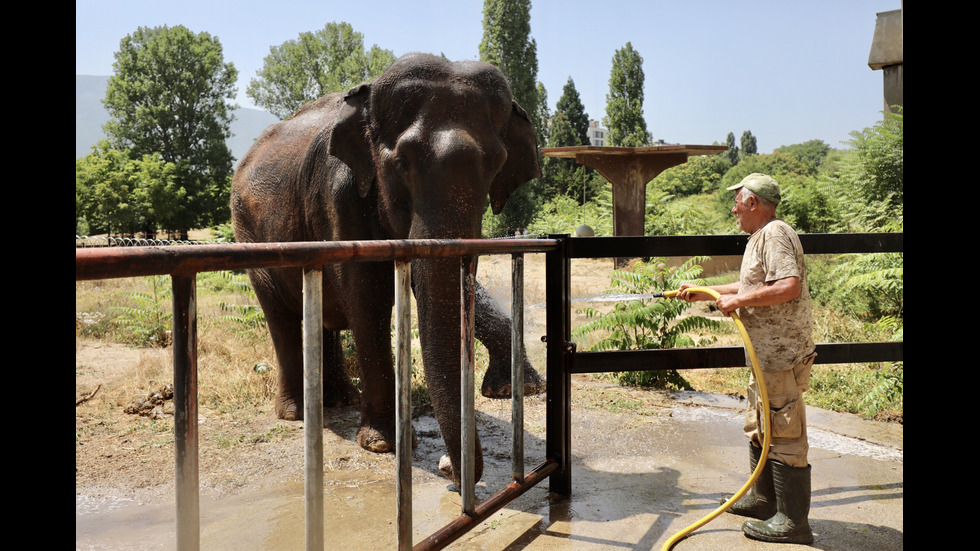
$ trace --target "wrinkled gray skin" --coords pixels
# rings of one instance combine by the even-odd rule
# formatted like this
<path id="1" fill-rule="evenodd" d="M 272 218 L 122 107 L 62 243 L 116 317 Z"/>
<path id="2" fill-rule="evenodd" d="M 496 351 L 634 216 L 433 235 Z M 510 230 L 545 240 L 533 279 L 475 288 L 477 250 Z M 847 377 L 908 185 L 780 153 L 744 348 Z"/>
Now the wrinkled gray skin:
<path id="1" fill-rule="evenodd" d="M 319 241 L 454 238 L 478 238 L 488 197 L 497 214 L 513 190 L 539 174 L 535 135 L 525 112 L 514 100 L 502 74 L 490 65 L 477 62 L 449 63 L 435 56 L 415 54 L 398 59 L 380 78 L 341 94 L 329 94 L 301 108 L 294 116 L 267 129 L 238 165 L 233 183 L 231 205 L 237 241 L 244 242 Z M 362 419 L 357 442 L 374 453 L 394 451 L 395 391 L 390 329 L 393 300 L 393 266 L 392 262 L 328 264 L 324 272 L 324 400 L 327 407 L 361 403 Z M 413 260 L 412 285 L 417 300 L 423 364 L 434 411 L 447 446 L 450 466 L 441 461 L 443 472 L 458 485 L 460 460 L 460 369 L 459 260 Z M 301 307 L 302 277 L 300 269 L 262 269 L 248 273 L 267 319 L 279 363 L 279 386 L 275 411 L 283 419 L 299 419 L 303 415 Z M 490 364 L 481 389 L 484 395 L 501 397 L 510 395 L 510 321 L 481 287 L 477 291 L 476 336 L 489 348 Z M 360 396 L 343 367 L 338 331 L 351 329 L 364 391 Z M 525 358 L 525 393 L 540 393 L 544 383 Z M 482 475 L 482 456 L 477 438 L 477 480 Z"/>

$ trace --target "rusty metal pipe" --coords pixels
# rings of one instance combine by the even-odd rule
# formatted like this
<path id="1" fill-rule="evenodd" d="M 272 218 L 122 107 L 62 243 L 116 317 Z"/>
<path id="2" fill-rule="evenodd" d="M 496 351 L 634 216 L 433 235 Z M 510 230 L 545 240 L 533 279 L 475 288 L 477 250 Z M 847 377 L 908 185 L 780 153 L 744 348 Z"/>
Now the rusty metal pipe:
<path id="1" fill-rule="evenodd" d="M 431 551 L 443 549 L 458 539 L 464 534 L 534 486 L 558 470 L 559 465 L 555 459 L 547 459 L 539 465 L 520 481 L 514 481 L 492 496 L 476 505 L 472 514 L 462 514 L 444 527 L 413 547 L 413 551 Z"/>
<path id="2" fill-rule="evenodd" d="M 385 261 L 475 255 L 547 252 L 556 246 L 557 241 L 552 239 L 517 239 L 509 240 L 475 239 L 471 240 L 413 240 L 221 244 L 211 245 L 101 248 L 76 249 L 76 281 L 85 280 L 227 270 L 315 266 L 344 261 Z"/>

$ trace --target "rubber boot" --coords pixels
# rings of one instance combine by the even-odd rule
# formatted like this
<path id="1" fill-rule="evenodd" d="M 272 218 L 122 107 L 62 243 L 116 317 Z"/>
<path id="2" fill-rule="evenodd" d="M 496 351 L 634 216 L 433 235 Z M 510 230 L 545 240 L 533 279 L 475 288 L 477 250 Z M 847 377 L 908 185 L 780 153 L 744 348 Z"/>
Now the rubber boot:
<path id="1" fill-rule="evenodd" d="M 773 465 L 773 478 L 776 497 L 777 512 L 773 517 L 763 521 L 746 521 L 743 525 L 743 533 L 750 538 L 768 542 L 809 544 L 813 542 L 813 535 L 808 521 L 811 493 L 811 467 L 795 468 L 776 461 L 770 461 Z"/>
<path id="2" fill-rule="evenodd" d="M 768 460 L 755 483 L 742 498 L 731 506 L 727 511 L 734 514 L 763 520 L 771 517 L 777 512 L 775 491 L 773 483 L 772 466 L 772 461 Z M 753 474 L 761 457 L 761 448 L 756 447 L 750 443 L 750 472 Z M 732 495 L 724 495 L 721 501 L 722 505 L 730 499 Z"/>

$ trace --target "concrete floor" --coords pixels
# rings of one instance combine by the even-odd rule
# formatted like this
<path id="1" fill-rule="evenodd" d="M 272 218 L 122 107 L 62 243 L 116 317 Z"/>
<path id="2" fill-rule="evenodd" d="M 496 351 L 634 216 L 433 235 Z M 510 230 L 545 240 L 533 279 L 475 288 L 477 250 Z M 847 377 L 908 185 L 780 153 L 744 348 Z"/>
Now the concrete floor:
<path id="1" fill-rule="evenodd" d="M 546 481 L 505 507 L 448 548 L 458 550 L 659 550 L 670 537 L 716 509 L 722 494 L 736 491 L 749 479 L 747 442 L 741 433 L 741 405 L 723 395 L 680 395 L 677 404 L 654 415 L 616 414 L 604 409 L 583 409 L 573 412 L 572 496 L 568 500 L 549 495 Z M 812 502 L 810 518 L 816 541 L 810 546 L 768 544 L 751 540 L 741 534 L 742 518 L 725 513 L 673 546 L 676 551 L 802 549 L 863 551 L 903 549 L 903 426 L 865 421 L 853 416 L 808 408 L 812 470 Z M 304 549 L 304 514 L 302 481 L 292 485 L 258 488 L 214 501 L 201 498 L 201 549 Z M 394 484 L 390 476 L 368 481 L 356 473 L 345 472 L 346 479 L 326 474 L 326 549 L 395 549 Z M 76 501 L 76 549 L 175 549 L 173 504 L 139 504 L 105 507 L 97 514 L 81 514 Z M 434 423 L 431 418 L 416 419 L 416 432 L 422 434 L 414 468 L 413 497 L 413 541 L 418 542 L 459 515 L 459 494 L 426 465 L 441 452 L 441 440 L 426 423 Z M 509 473 L 507 422 L 487 414 L 479 425 L 488 463 L 484 478 L 477 488 L 477 499 L 484 499 L 499 489 L 486 481 L 507 480 Z M 528 470 L 543 459 L 543 441 L 534 437 L 526 441 Z M 539 427 L 539 407 L 526 410 L 526 427 Z M 500 407 L 501 416 L 510 415 L 508 405 Z"/>

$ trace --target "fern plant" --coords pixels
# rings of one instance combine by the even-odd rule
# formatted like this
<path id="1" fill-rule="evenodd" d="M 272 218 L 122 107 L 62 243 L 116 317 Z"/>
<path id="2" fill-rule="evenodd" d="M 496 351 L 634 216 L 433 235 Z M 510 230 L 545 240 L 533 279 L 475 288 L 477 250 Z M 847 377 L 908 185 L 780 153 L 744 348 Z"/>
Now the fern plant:
<path id="1" fill-rule="evenodd" d="M 699 278 L 702 272 L 701 264 L 708 257 L 694 257 L 676 267 L 668 267 L 664 258 L 655 258 L 647 262 L 635 262 L 632 271 L 620 270 L 613 271 L 610 289 L 605 293 L 635 295 L 639 298 L 617 302 L 611 312 L 604 313 L 590 307 L 576 310 L 591 320 L 572 331 L 575 336 L 593 335 L 599 338 L 588 348 L 593 351 L 658 349 L 691 346 L 698 344 L 686 334 L 696 331 L 721 328 L 721 323 L 702 316 L 682 316 L 691 305 L 685 301 L 653 298 L 651 294 L 677 289 L 684 281 L 702 285 L 708 282 Z M 619 372 L 613 374 L 621 384 L 661 388 L 692 389 L 689 383 L 675 370 Z"/>
<path id="2" fill-rule="evenodd" d="M 222 271 L 217 273 L 224 280 L 247 301 L 243 304 L 237 304 L 224 301 L 219 301 L 219 308 L 228 314 L 221 319 L 232 322 L 240 327 L 238 334 L 249 333 L 256 329 L 264 328 L 266 324 L 264 312 L 260 306 L 256 304 L 256 295 L 246 274 L 242 272 Z"/>
<path id="3" fill-rule="evenodd" d="M 151 289 L 147 292 L 131 292 L 127 295 L 135 305 L 109 308 L 116 314 L 113 323 L 123 332 L 122 340 L 137 346 L 165 346 L 170 343 L 172 336 L 172 312 L 170 308 L 172 293 L 169 275 L 146 277 Z"/>

